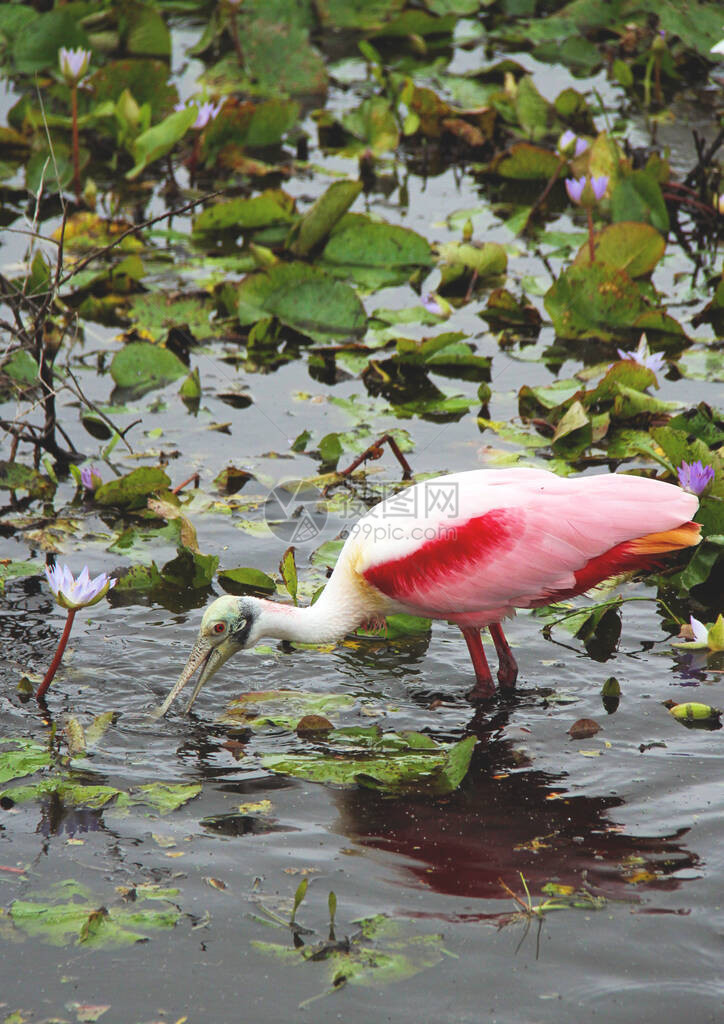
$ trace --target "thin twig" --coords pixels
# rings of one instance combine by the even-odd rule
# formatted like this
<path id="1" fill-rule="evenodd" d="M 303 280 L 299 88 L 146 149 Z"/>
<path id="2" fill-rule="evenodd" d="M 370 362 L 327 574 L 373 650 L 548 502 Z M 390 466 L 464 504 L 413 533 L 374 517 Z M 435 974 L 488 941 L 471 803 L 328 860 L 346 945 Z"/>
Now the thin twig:
<path id="1" fill-rule="evenodd" d="M 115 247 L 128 236 L 143 230 L 159 222 L 184 213 L 191 209 L 220 195 L 225 191 L 220 189 L 149 219 L 126 229 L 117 236 L 112 242 L 90 254 L 74 265 L 73 269 L 60 279 L 59 285 L 63 286 L 90 263 L 104 255 Z"/>

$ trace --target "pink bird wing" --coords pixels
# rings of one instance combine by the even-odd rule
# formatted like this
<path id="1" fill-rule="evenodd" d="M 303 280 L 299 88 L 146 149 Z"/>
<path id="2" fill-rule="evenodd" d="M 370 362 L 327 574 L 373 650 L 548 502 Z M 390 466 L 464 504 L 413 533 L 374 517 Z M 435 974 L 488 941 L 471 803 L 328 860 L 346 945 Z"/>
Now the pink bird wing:
<path id="1" fill-rule="evenodd" d="M 396 602 L 428 615 L 472 621 L 496 621 L 517 607 L 528 607 L 580 592 L 623 569 L 648 564 L 655 553 L 696 543 L 697 530 L 676 532 L 697 511 L 698 499 L 669 484 L 638 477 L 604 475 L 566 479 L 537 469 L 466 472 L 417 485 L 397 498 L 421 499 L 432 484 L 458 487 L 456 508 L 423 510 L 405 520 L 385 501 L 357 524 L 362 533 L 355 547 L 355 568 L 369 584 Z M 664 540 L 631 543 L 652 534 L 665 534 Z"/>

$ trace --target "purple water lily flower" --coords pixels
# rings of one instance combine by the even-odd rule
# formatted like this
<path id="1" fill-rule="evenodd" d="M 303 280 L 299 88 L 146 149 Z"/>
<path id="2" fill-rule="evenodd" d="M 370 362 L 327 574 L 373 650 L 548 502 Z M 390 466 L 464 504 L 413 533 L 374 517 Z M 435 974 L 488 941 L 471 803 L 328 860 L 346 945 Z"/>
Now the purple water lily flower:
<path id="1" fill-rule="evenodd" d="M 588 142 L 578 136 L 571 130 L 568 129 L 560 137 L 558 145 L 559 152 L 564 155 L 578 157 L 588 149 Z"/>
<path id="2" fill-rule="evenodd" d="M 198 111 L 193 127 L 198 130 L 205 128 L 210 121 L 214 120 L 219 113 L 223 105 L 223 101 L 216 103 L 209 101 L 199 104 L 192 101 L 188 102 L 180 102 L 175 105 L 174 110 L 179 111 L 187 109 L 192 106 L 197 107 Z"/>
<path id="3" fill-rule="evenodd" d="M 66 80 L 68 84 L 76 83 L 84 76 L 88 69 L 91 57 L 91 52 L 80 48 L 72 50 L 62 47 L 59 49 L 59 63 L 61 72 Z"/>
<path id="4" fill-rule="evenodd" d="M 583 193 L 586 183 L 586 178 L 565 178 L 565 187 L 571 201 L 576 204 L 580 204 Z"/>
<path id="5" fill-rule="evenodd" d="M 117 579 L 112 579 L 104 572 L 91 580 L 87 566 L 83 568 L 76 580 L 68 567 L 64 565 L 56 565 L 52 568 L 44 567 L 49 586 L 60 606 L 73 611 L 83 607 L 89 607 L 99 602 L 116 583 Z"/>
<path id="6" fill-rule="evenodd" d="M 603 175 L 601 176 L 593 177 L 590 179 L 592 190 L 597 201 L 600 201 L 603 197 L 608 187 L 609 180 L 608 176 Z"/>
<path id="7" fill-rule="evenodd" d="M 92 465 L 87 467 L 83 467 L 80 471 L 80 476 L 81 486 L 88 491 L 94 491 L 102 482 L 102 478 L 94 466 Z"/>
<path id="8" fill-rule="evenodd" d="M 642 334 L 637 349 L 626 351 L 619 348 L 617 351 L 621 360 L 631 360 L 651 370 L 655 373 L 660 372 L 666 364 L 666 356 L 662 353 L 651 353 L 648 347 L 646 334 Z"/>
<path id="9" fill-rule="evenodd" d="M 677 469 L 677 473 L 680 486 L 685 490 L 698 496 L 704 491 L 710 482 L 714 479 L 715 473 L 714 469 L 710 466 L 704 466 L 700 460 L 698 460 L 690 464 L 683 460 Z"/>

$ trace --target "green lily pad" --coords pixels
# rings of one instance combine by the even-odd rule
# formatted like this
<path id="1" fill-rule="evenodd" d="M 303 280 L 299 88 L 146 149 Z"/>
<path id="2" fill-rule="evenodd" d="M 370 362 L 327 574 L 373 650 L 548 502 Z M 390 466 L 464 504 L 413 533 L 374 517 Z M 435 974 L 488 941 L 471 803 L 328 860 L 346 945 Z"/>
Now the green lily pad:
<path id="1" fill-rule="evenodd" d="M 51 760 L 50 753 L 47 747 L 25 738 L 0 739 L 0 784 L 32 774 L 50 766 Z"/>
<path id="2" fill-rule="evenodd" d="M 430 793 L 443 794 L 451 792 L 459 786 L 468 769 L 476 741 L 475 737 L 469 737 L 454 744 L 439 744 L 436 750 L 421 751 L 415 745 L 408 751 L 396 753 L 385 748 L 384 742 L 379 743 L 385 753 L 379 756 L 364 748 L 357 753 L 346 753 L 341 756 L 336 753 L 262 754 L 261 763 L 267 770 L 308 780 L 344 786 L 358 785 L 388 794 Z"/>
<path id="3" fill-rule="evenodd" d="M 20 490 L 27 491 L 30 497 L 48 499 L 55 493 L 56 485 L 50 478 L 16 461 L 10 462 L 0 461 L 0 489 L 6 489 L 12 491 Z"/>
<path id="4" fill-rule="evenodd" d="M 143 342 L 130 342 L 114 355 L 110 368 L 111 376 L 118 387 L 127 389 L 138 395 L 163 386 L 185 376 L 188 372 L 188 368 L 173 352 L 161 346 Z"/>
<path id="5" fill-rule="evenodd" d="M 117 948 L 148 940 L 150 932 L 173 928 L 180 917 L 180 910 L 173 905 L 163 910 L 139 908 L 134 906 L 105 907 L 99 899 L 97 903 L 79 902 L 75 899 L 67 902 L 35 900 L 14 900 L 8 911 L 14 925 L 29 936 L 56 946 L 71 944 L 96 948 Z"/>
<path id="6" fill-rule="evenodd" d="M 201 235 L 210 232 L 233 229 L 239 233 L 272 226 L 292 223 L 298 217 L 294 212 L 294 200 L 280 190 L 268 190 L 259 195 L 248 198 L 236 198 L 211 205 L 201 212 L 194 221 L 194 233 Z"/>
<path id="7" fill-rule="evenodd" d="M 637 170 L 619 180 L 613 187 L 611 194 L 611 209 L 614 221 L 637 221 L 651 224 L 656 229 L 664 235 L 669 231 L 669 218 L 661 188 L 657 180 L 645 170 Z"/>
<path id="8" fill-rule="evenodd" d="M 631 279 L 649 275 L 664 255 L 666 244 L 665 239 L 652 225 L 631 221 L 621 221 L 606 227 L 595 236 L 595 260 L 626 271 Z M 588 243 L 583 243 L 574 261 L 574 266 L 590 265 L 590 249 Z"/>
<path id="9" fill-rule="evenodd" d="M 256 729 L 270 724 L 294 730 L 302 718 L 311 715 L 328 717 L 336 711 L 352 707 L 356 700 L 348 694 L 327 694 L 313 693 L 297 690 L 271 690 L 244 694 L 230 702 L 221 720 L 223 724 L 240 724 Z"/>
<path id="10" fill-rule="evenodd" d="M 137 508 L 145 506 L 147 497 L 154 492 L 167 490 L 170 486 L 170 480 L 164 470 L 156 467 L 139 467 L 124 476 L 100 485 L 94 493 L 94 500 L 98 505 Z"/>
<path id="11" fill-rule="evenodd" d="M 587 266 L 573 266 L 563 271 L 545 295 L 544 305 L 552 320 L 557 334 L 563 338 L 579 338 L 592 337 L 613 338 L 630 327 L 632 321 L 646 309 L 644 298 L 637 285 L 624 270 L 599 263 Z"/>
<path id="12" fill-rule="evenodd" d="M 40 575 L 43 571 L 44 567 L 42 563 L 31 561 L 22 561 L 2 560 L 0 563 L 0 596 L 4 591 L 5 585 L 8 580 L 30 576 Z"/>
<path id="13" fill-rule="evenodd" d="M 288 326 L 320 343 L 336 338 L 362 335 L 366 322 L 365 310 L 355 292 L 348 286 L 316 268 L 301 263 L 277 264 L 263 272 L 248 276 L 239 284 L 237 314 L 242 325 L 248 325 L 272 315 Z"/>
<path id="14" fill-rule="evenodd" d="M 330 988 L 300 1005 L 305 1007 L 318 998 L 334 993 L 346 984 L 377 988 L 386 984 L 406 980 L 441 962 L 445 954 L 441 935 L 411 934 L 411 922 L 395 921 L 383 913 L 353 922 L 358 927 L 354 934 L 343 942 L 332 940 L 311 945 L 301 945 L 297 948 L 270 942 L 254 940 L 251 944 L 256 950 L 291 966 L 303 964 L 307 972 L 312 964 L 324 974 Z"/>
<path id="15" fill-rule="evenodd" d="M 186 296 L 155 291 L 134 296 L 130 302 L 128 313 L 135 324 L 157 343 L 165 340 L 171 328 L 180 327 L 191 332 L 198 341 L 218 335 L 218 328 L 212 320 L 215 308 L 211 298 L 194 295 Z M 142 343 L 135 342 L 125 346 L 121 353 L 131 348 L 132 356 L 125 365 L 121 361 L 122 371 L 119 371 L 115 357 L 110 371 L 119 386 L 134 388 L 138 386 L 134 378 L 134 362 L 138 365 L 142 374 L 147 372 L 152 376 L 159 375 L 161 384 L 174 380 L 183 373 L 188 373 L 188 367 L 179 360 L 175 363 L 163 355 L 159 357 L 148 351 L 131 347 Z M 122 381 L 116 378 L 113 368 L 116 364 L 116 372 L 124 372 L 128 379 Z M 174 354 L 158 345 L 153 345 L 155 352 Z"/>
<path id="16" fill-rule="evenodd" d="M 352 278 L 366 288 L 378 288 L 404 283 L 417 268 L 432 266 L 433 261 L 430 245 L 423 237 L 407 228 L 376 221 L 363 214 L 346 214 L 335 227 L 322 253 L 322 260 L 332 273 Z"/>
<path id="17" fill-rule="evenodd" d="M 504 178 L 516 180 L 548 180 L 555 174 L 564 170 L 565 166 L 558 154 L 549 150 L 525 142 L 521 142 L 514 145 L 491 164 L 490 170 Z"/>

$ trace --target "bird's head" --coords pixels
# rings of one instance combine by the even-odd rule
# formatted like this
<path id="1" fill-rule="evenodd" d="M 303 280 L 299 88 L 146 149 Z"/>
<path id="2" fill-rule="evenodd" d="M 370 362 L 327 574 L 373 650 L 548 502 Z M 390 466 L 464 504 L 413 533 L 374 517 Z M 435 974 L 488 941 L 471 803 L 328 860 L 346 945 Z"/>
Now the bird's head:
<path id="1" fill-rule="evenodd" d="M 200 667 L 200 674 L 186 709 L 188 714 L 202 687 L 233 654 L 255 644 L 258 634 L 257 626 L 261 610 L 261 602 L 256 598 L 224 596 L 214 601 L 206 610 L 202 619 L 199 635 L 183 670 L 158 712 L 159 716 L 165 715 L 173 702 L 195 673 Z"/>

